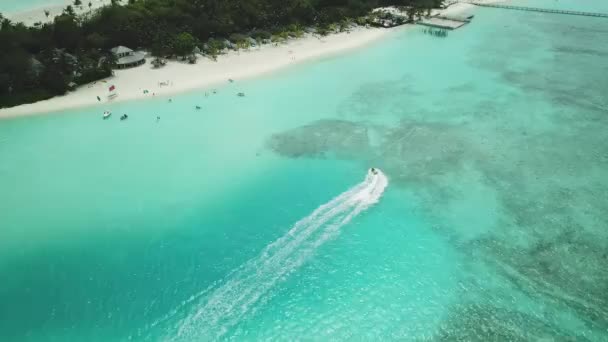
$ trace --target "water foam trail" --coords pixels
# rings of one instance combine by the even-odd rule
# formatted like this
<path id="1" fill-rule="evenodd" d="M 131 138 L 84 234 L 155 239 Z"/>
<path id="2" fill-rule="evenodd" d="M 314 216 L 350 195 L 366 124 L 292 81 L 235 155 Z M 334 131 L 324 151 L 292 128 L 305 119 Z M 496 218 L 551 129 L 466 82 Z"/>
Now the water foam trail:
<path id="1" fill-rule="evenodd" d="M 310 258 L 316 249 L 339 233 L 340 228 L 348 223 L 361 212 L 378 202 L 389 182 L 383 173 L 379 172 L 375 175 L 369 173 L 365 180 L 318 208 L 309 215 L 296 223 L 286 234 L 264 248 L 259 256 L 250 260 L 226 276 L 224 280 L 215 288 L 205 294 L 193 311 L 177 324 L 177 332 L 168 337 L 168 340 L 218 339 L 227 333 L 229 329 L 239 323 L 246 315 L 256 311 L 256 305 L 266 301 L 270 291 L 275 285 L 295 271 Z"/>

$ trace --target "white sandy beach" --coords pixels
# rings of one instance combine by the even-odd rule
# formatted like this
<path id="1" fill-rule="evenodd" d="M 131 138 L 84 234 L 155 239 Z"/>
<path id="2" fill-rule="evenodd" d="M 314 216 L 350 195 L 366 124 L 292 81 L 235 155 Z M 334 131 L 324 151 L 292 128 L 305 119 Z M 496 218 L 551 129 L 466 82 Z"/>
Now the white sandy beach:
<path id="1" fill-rule="evenodd" d="M 191 65 L 186 62 L 170 61 L 163 68 L 153 69 L 149 61 L 143 66 L 122 70 L 115 70 L 115 75 L 105 80 L 82 86 L 73 92 L 47 100 L 0 110 L 0 117 L 8 117 L 56 111 L 98 104 L 98 95 L 103 103 L 130 100 L 179 93 L 194 89 L 209 87 L 225 82 L 229 79 L 239 80 L 260 75 L 297 63 L 363 46 L 388 34 L 391 30 L 374 28 L 369 30 L 361 28 L 348 33 L 341 33 L 328 36 L 321 39 L 311 36 L 307 36 L 278 46 L 268 45 L 246 51 L 232 52 L 219 56 L 217 62 L 201 57 L 197 64 Z M 118 96 L 110 101 L 107 96 L 111 85 L 115 85 Z M 149 90 L 146 95 L 143 90 Z"/>
<path id="2" fill-rule="evenodd" d="M 252 48 L 248 51 L 232 52 L 219 56 L 217 62 L 201 57 L 196 64 L 192 65 L 185 62 L 169 61 L 166 66 L 154 70 L 148 61 L 145 65 L 125 70 L 116 70 L 114 76 L 107 79 L 79 87 L 76 91 L 44 101 L 8 108 L 0 109 L 0 118 L 46 113 L 112 102 L 140 99 L 173 94 L 201 88 L 208 88 L 231 79 L 238 80 L 268 73 L 294 64 L 359 48 L 378 40 L 403 27 L 398 27 L 393 29 L 371 28 L 357 28 L 348 33 L 340 33 L 321 38 L 309 35 L 278 46 L 268 45 L 257 48 Z M 474 9 L 473 4 L 457 3 L 444 10 L 442 14 L 458 14 Z M 110 85 L 115 85 L 118 96 L 112 100 L 108 99 Z"/>

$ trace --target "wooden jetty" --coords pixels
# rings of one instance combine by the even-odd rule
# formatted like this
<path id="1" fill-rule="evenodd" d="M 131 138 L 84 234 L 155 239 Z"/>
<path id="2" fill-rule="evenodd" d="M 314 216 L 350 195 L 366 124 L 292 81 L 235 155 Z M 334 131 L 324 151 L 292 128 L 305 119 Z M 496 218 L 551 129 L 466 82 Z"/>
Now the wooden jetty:
<path id="1" fill-rule="evenodd" d="M 470 23 L 474 17 L 474 15 L 470 14 L 472 15 L 437 15 L 434 17 L 447 20 L 456 21 L 467 23 Z"/>
<path id="2" fill-rule="evenodd" d="M 453 30 L 461 27 L 466 24 L 471 22 L 473 15 L 461 16 L 455 16 L 453 15 L 449 16 L 441 15 L 437 15 L 437 16 L 426 18 L 417 22 L 417 24 L 430 27 L 444 29 Z"/>
<path id="3" fill-rule="evenodd" d="M 453 20 L 449 20 L 441 18 L 435 17 L 430 18 L 426 18 L 415 23 L 419 25 L 426 26 L 436 28 L 452 30 L 459 28 L 468 23 L 460 21 Z"/>
<path id="4" fill-rule="evenodd" d="M 587 12 L 566 10 L 554 9 L 540 8 L 520 6 L 505 5 L 497 4 L 493 4 L 479 3 L 472 1 L 471 4 L 482 7 L 488 7 L 505 9 L 525 11 L 536 12 L 550 13 L 557 14 L 572 15 L 594 17 L 599 17 L 608 18 L 608 13 Z"/>

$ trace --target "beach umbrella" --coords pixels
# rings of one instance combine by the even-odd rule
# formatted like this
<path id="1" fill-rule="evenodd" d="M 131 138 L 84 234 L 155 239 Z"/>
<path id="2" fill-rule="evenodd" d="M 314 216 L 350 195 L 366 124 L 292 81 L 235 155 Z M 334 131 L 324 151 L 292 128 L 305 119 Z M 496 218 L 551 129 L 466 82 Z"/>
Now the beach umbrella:
<path id="1" fill-rule="evenodd" d="M 108 98 L 111 99 L 115 98 L 118 94 L 116 93 L 116 89 L 115 85 L 111 85 L 109 88 L 109 93 Z"/>

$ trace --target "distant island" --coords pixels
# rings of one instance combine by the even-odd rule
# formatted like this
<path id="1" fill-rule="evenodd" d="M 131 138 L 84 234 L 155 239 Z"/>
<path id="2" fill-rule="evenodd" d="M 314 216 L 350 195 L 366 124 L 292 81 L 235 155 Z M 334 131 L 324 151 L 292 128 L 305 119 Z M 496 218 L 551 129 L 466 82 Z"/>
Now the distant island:
<path id="1" fill-rule="evenodd" d="M 139 63 L 138 57 L 127 52 L 119 52 L 125 46 L 147 51 L 154 57 L 153 65 L 161 67 L 165 59 L 176 58 L 195 63 L 198 54 L 214 59 L 225 49 L 243 49 L 259 44 L 280 43 L 290 38 L 302 37 L 307 31 L 322 36 L 346 30 L 355 25 L 373 25 L 378 23 L 378 16 L 390 21 L 390 12 L 372 13 L 372 9 L 383 6 L 402 6 L 407 21 L 443 6 L 443 0 L 230 0 L 129 0 L 124 4 L 114 0 L 109 5 L 86 11 L 92 3 L 76 0 L 73 5 L 67 6 L 62 13 L 46 23 L 38 22 L 31 25 L 12 21 L 0 15 L 0 42 L 4 48 L 0 50 L 0 108 L 35 102 L 64 94 L 72 88 L 111 76 L 122 55 L 135 65 Z M 402 23 L 404 18 L 397 18 L 397 23 Z"/>

